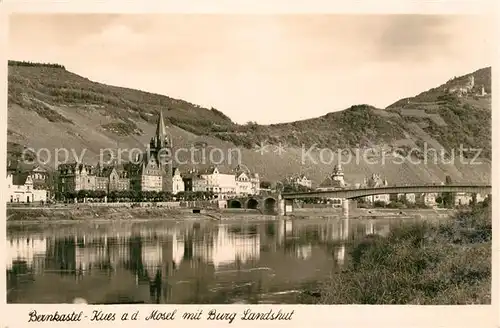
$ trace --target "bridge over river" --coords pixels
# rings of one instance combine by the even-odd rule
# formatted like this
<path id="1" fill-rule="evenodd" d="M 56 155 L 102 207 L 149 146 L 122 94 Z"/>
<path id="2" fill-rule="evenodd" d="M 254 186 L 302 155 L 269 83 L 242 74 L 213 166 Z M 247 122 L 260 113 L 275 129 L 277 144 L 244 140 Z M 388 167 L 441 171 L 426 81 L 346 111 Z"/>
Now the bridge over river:
<path id="1" fill-rule="evenodd" d="M 458 192 L 470 193 L 491 194 L 491 185 L 475 184 L 454 184 L 452 185 L 431 185 L 395 186 L 375 188 L 342 189 L 322 191 L 319 190 L 307 192 L 300 192 L 277 194 L 279 193 L 247 197 L 239 197 L 228 200 L 228 207 L 233 208 L 238 208 L 257 209 L 263 212 L 277 212 L 278 214 L 285 215 L 293 212 L 293 199 L 316 198 L 332 198 L 343 199 L 343 210 L 346 217 L 348 216 L 349 200 L 367 196 L 386 194 L 436 193 L 460 193 Z"/>

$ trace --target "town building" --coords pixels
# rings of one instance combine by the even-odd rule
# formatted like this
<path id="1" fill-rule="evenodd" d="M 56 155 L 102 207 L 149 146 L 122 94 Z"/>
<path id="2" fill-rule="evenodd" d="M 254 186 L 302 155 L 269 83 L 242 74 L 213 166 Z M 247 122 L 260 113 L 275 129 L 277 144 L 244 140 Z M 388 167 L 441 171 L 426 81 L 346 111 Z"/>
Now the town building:
<path id="1" fill-rule="evenodd" d="M 340 164 L 335 166 L 333 172 L 318 186 L 317 190 L 322 191 L 328 191 L 342 189 L 348 186 L 344 179 L 344 173 L 342 168 Z M 332 202 L 334 207 L 341 207 L 344 199 L 340 198 L 329 198 Z"/>
<path id="2" fill-rule="evenodd" d="M 179 168 L 175 168 L 173 173 L 172 182 L 172 194 L 174 194 L 174 195 L 185 191 L 185 185 L 182 177 Z"/>
<path id="3" fill-rule="evenodd" d="M 58 179 L 57 188 L 60 193 L 75 192 L 82 190 L 96 190 L 96 168 L 91 165 L 80 163 L 75 162 L 71 163 L 60 164 L 58 167 Z"/>
<path id="4" fill-rule="evenodd" d="M 130 189 L 130 181 L 128 177 L 128 173 L 121 166 L 113 165 L 103 165 L 99 164 L 96 166 L 76 162 L 58 165 L 58 191 L 63 194 L 69 192 L 77 192 L 81 190 L 98 191 L 103 191 L 107 193 L 113 191 L 122 191 Z"/>
<path id="5" fill-rule="evenodd" d="M 301 175 L 296 175 L 288 178 L 287 181 L 289 183 L 293 186 L 302 186 L 308 188 L 312 188 L 312 180 L 308 179 L 304 174 L 299 174 Z"/>
<path id="6" fill-rule="evenodd" d="M 433 207 L 437 205 L 437 201 L 436 200 L 438 196 L 438 194 L 436 193 L 420 193 L 418 194 L 417 194 L 415 203 L 426 206 Z"/>
<path id="7" fill-rule="evenodd" d="M 9 172 L 7 175 L 7 201 L 11 203 L 24 203 L 43 202 L 47 202 L 47 191 L 43 189 L 35 189 L 33 182 L 32 175 L 28 173 L 18 174 L 15 175 Z"/>
<path id="8" fill-rule="evenodd" d="M 106 192 L 130 190 L 130 180 L 128 177 L 128 172 L 124 170 L 123 166 L 117 165 L 111 165 L 105 166 L 98 164 L 95 171 L 96 175 L 96 186 L 95 190 L 102 190 Z"/>
<path id="9" fill-rule="evenodd" d="M 476 194 L 475 195 L 476 199 L 476 203 L 484 202 L 488 197 L 488 195 L 486 194 L 482 194 L 478 193 Z"/>
<path id="10" fill-rule="evenodd" d="M 175 173 L 172 168 L 172 163 L 170 158 L 171 152 L 171 141 L 167 134 L 163 118 L 162 112 L 160 112 L 155 135 L 151 138 L 149 146 L 145 153 L 138 157 L 139 160 L 133 163 L 105 165 L 98 164 L 97 166 L 81 163 L 68 163 L 59 165 L 58 170 L 58 191 L 62 193 L 71 192 L 77 192 L 81 190 L 101 190 L 106 192 L 130 190 L 145 191 L 163 191 L 172 192 L 174 187 L 173 180 Z M 178 193 L 181 189 L 181 184 L 176 176 L 176 189 Z"/>
<path id="11" fill-rule="evenodd" d="M 135 161 L 121 165 L 100 165 L 95 166 L 79 163 L 61 164 L 58 169 L 59 173 L 58 191 L 62 193 L 71 192 L 77 192 L 81 190 L 101 190 L 106 192 L 126 190 L 165 192 L 176 194 L 186 191 L 191 192 L 211 192 L 223 199 L 228 195 L 254 195 L 260 193 L 260 179 L 258 173 L 253 173 L 239 165 L 231 172 L 224 172 L 219 168 L 214 166 L 200 172 L 193 169 L 186 174 L 182 174 L 179 168 L 173 169 L 172 164 L 172 142 L 167 133 L 162 112 L 159 113 L 155 134 L 151 139 L 148 147 L 142 155 L 138 155 Z"/>
<path id="12" fill-rule="evenodd" d="M 416 194 L 414 193 L 410 193 L 406 194 L 403 194 L 404 200 L 409 203 L 415 204 L 416 202 Z"/>
<path id="13" fill-rule="evenodd" d="M 209 191 L 208 182 L 203 178 L 202 178 L 200 174 L 194 174 L 192 178 L 192 191 L 195 192 L 205 192 Z"/>
<path id="14" fill-rule="evenodd" d="M 212 166 L 207 169 L 200 172 L 198 180 L 204 180 L 204 183 L 200 183 L 200 186 L 204 186 L 206 191 L 212 192 L 221 196 L 228 195 L 232 195 L 236 194 L 236 176 L 231 173 L 222 171 L 217 166 Z M 196 191 L 204 191 L 202 190 L 193 190 Z"/>
<path id="15" fill-rule="evenodd" d="M 130 186 L 132 190 L 141 191 L 155 191 L 157 192 L 162 191 L 163 182 L 162 177 L 162 169 L 155 158 L 150 158 L 149 160 L 145 160 L 138 164 L 134 163 L 126 163 L 124 166 L 130 177 Z"/>
<path id="16" fill-rule="evenodd" d="M 54 189 L 54 185 L 53 181 L 51 181 L 49 173 L 46 169 L 39 165 L 29 163 L 25 163 L 17 160 L 9 160 L 7 164 L 7 172 L 14 176 L 23 175 L 30 175 L 31 179 L 33 182 L 33 188 L 39 190 L 45 190 L 47 193 L 47 200 L 52 196 Z"/>
<path id="17" fill-rule="evenodd" d="M 252 194 L 252 184 L 250 180 L 250 177 L 246 172 L 242 171 L 240 172 L 236 172 L 235 178 L 236 184 L 236 194 L 239 195 L 248 195 Z"/>
<path id="18" fill-rule="evenodd" d="M 341 165 L 336 165 L 334 168 L 333 172 L 318 186 L 317 190 L 322 191 L 338 190 L 339 189 L 345 188 L 348 186 L 344 179 L 344 173 L 342 168 Z"/>
<path id="19" fill-rule="evenodd" d="M 396 195 L 390 195 L 390 201 L 397 201 L 409 204 L 416 204 L 428 206 L 432 207 L 437 205 L 437 201 L 438 195 L 437 193 L 416 193 L 418 194 L 412 193 L 401 193 Z"/>
<path id="20" fill-rule="evenodd" d="M 399 193 L 397 194 L 390 194 L 390 198 L 389 196 L 391 202 L 400 202 L 404 203 L 415 204 L 416 202 L 416 195 L 413 193 Z"/>
<path id="21" fill-rule="evenodd" d="M 387 187 L 388 183 L 386 179 L 382 179 L 380 175 L 374 173 L 371 177 L 367 178 L 365 178 L 360 188 L 380 188 Z M 378 195 L 372 195 L 364 197 L 365 202 L 371 203 L 380 202 L 386 204 L 390 203 L 390 195 L 388 194 L 382 194 Z"/>
<path id="22" fill-rule="evenodd" d="M 260 179 L 258 173 L 253 173 L 245 166 L 240 164 L 235 167 L 233 171 L 235 176 L 236 186 L 236 195 L 255 195 L 259 194 L 260 190 Z"/>
<path id="23" fill-rule="evenodd" d="M 167 133 L 163 117 L 163 112 L 160 111 L 155 134 L 151 139 L 149 146 L 145 153 L 138 157 L 136 163 L 126 163 L 125 168 L 130 177 L 130 183 L 131 189 L 139 191 L 159 191 L 173 192 L 173 185 L 172 181 L 173 177 L 172 158 L 172 142 Z"/>
<path id="24" fill-rule="evenodd" d="M 457 192 L 459 193 L 455 193 L 454 202 L 455 206 L 467 206 L 473 203 L 473 195 L 468 193 L 462 192 Z"/>
<path id="25" fill-rule="evenodd" d="M 193 182 L 199 178 L 197 171 L 195 169 L 191 169 L 186 173 L 182 174 L 183 184 L 184 182 L 184 188 L 186 192 L 194 192 L 195 186 L 194 188 L 194 184 L 197 184 L 197 182 Z"/>

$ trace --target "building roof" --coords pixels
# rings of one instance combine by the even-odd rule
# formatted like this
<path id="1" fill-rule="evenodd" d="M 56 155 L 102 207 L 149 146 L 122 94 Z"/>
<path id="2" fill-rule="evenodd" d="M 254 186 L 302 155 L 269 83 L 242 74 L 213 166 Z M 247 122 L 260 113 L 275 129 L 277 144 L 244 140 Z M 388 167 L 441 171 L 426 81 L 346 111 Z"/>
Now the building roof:
<path id="1" fill-rule="evenodd" d="M 305 174 L 296 174 L 294 175 L 293 175 L 287 178 L 290 180 L 306 180 L 311 181 L 310 178 L 309 180 Z"/>
<path id="2" fill-rule="evenodd" d="M 335 180 L 330 176 L 329 175 L 319 186 L 319 188 L 343 188 L 347 185 L 341 181 L 337 180 Z"/>
<path id="3" fill-rule="evenodd" d="M 382 187 L 387 185 L 387 180 L 381 178 L 381 176 L 377 174 L 373 174 L 369 179 L 365 179 L 364 184 L 363 182 L 363 187 L 371 188 L 375 188 Z"/>
<path id="4" fill-rule="evenodd" d="M 36 171 L 43 172 L 47 172 L 47 170 L 40 165 L 39 165 L 35 163 L 27 163 L 17 160 L 9 160 L 7 164 L 7 171 L 15 171 L 20 173 L 25 172 L 32 172 L 36 170 Z"/>
<path id="5" fill-rule="evenodd" d="M 113 171 L 114 170 L 114 166 L 110 165 L 108 166 L 104 166 L 102 167 L 98 166 L 98 168 L 96 171 L 96 175 L 100 177 L 109 177 Z"/>
<path id="6" fill-rule="evenodd" d="M 60 164 L 58 167 L 58 171 L 61 172 L 72 172 L 81 173 L 84 169 L 86 170 L 88 174 L 95 174 L 96 169 L 93 165 L 81 163 L 72 162 L 74 163 L 70 163 Z"/>
<path id="7" fill-rule="evenodd" d="M 29 173 L 25 172 L 26 173 L 14 174 L 13 176 L 13 180 L 12 180 L 14 185 L 25 185 L 29 175 Z"/>
<path id="8" fill-rule="evenodd" d="M 214 174 L 214 173 L 217 168 L 218 173 L 221 174 L 234 174 L 234 172 L 223 167 L 215 166 L 210 166 L 199 170 L 198 173 L 200 174 L 207 175 Z"/>
<path id="9" fill-rule="evenodd" d="M 144 167 L 144 163 L 127 163 L 123 165 L 124 170 L 130 174 L 128 175 L 134 176 L 143 174 L 142 173 L 142 171 Z"/>

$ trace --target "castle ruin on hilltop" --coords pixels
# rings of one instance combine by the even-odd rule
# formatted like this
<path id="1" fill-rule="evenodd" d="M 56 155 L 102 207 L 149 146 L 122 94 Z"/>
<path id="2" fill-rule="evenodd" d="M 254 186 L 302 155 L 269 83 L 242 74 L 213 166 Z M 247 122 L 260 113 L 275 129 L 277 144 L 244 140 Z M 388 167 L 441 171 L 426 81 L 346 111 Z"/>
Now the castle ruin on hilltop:
<path id="1" fill-rule="evenodd" d="M 466 83 L 459 84 L 455 86 L 446 89 L 446 90 L 449 94 L 453 94 L 458 96 L 461 97 L 471 95 L 480 96 L 484 96 L 488 94 L 485 91 L 484 84 L 479 87 L 476 83 L 475 85 L 474 75 L 469 75 Z"/>

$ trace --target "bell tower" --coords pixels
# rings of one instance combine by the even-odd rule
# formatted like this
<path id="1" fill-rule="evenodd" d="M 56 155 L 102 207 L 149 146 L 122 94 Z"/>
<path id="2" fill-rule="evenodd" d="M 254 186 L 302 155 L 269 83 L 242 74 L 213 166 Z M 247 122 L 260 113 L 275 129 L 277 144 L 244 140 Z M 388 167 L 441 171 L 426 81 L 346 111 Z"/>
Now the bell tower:
<path id="1" fill-rule="evenodd" d="M 167 148 L 171 145 L 171 141 L 168 136 L 166 132 L 166 129 L 164 124 L 163 111 L 160 110 L 159 118 L 158 118 L 155 135 L 151 138 L 150 143 L 150 149 L 155 150 L 158 152 L 160 149 Z"/>
<path id="2" fill-rule="evenodd" d="M 172 161 L 173 159 L 172 148 L 172 144 L 168 134 L 164 123 L 163 112 L 161 109 L 160 111 L 157 123 L 155 135 L 151 138 L 150 143 L 150 154 L 156 158 L 160 167 L 162 171 L 162 191 L 172 192 L 173 188 L 172 182 L 173 168 L 172 170 L 173 165 Z"/>

